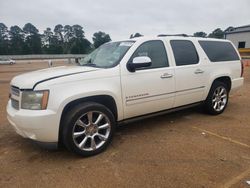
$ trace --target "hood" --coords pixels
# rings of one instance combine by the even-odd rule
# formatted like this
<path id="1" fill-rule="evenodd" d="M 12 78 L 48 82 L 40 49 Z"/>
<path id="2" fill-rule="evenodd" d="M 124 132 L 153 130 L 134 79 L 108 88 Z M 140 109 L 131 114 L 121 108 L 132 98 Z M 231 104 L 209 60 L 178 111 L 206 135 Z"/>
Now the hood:
<path id="1" fill-rule="evenodd" d="M 12 85 L 20 88 L 21 89 L 32 89 L 38 84 L 45 81 L 58 78 L 61 77 L 66 76 L 83 73 L 93 71 L 95 71 L 99 69 L 94 67 L 73 66 L 61 66 L 59 67 L 49 68 L 31 72 L 25 73 L 17 76 L 12 79 L 11 84 Z"/>

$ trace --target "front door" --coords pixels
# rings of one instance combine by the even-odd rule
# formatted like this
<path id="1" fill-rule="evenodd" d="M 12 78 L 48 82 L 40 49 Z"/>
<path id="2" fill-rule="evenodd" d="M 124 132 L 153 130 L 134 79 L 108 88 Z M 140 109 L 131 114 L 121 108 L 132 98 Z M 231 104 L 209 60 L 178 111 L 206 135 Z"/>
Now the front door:
<path id="1" fill-rule="evenodd" d="M 125 119 L 133 117 L 151 113 L 174 107 L 173 106 L 174 99 L 175 93 L 175 85 L 174 76 L 175 78 L 174 68 L 169 66 L 169 63 L 164 43 L 160 40 L 153 40 L 142 43 L 135 51 L 129 61 L 129 62 L 133 60 L 133 58 L 140 56 L 146 56 L 150 57 L 152 61 L 152 65 L 149 67 L 139 69 L 134 72 L 129 72 L 124 66 L 122 69 L 121 79 L 123 95 L 124 115 Z"/>

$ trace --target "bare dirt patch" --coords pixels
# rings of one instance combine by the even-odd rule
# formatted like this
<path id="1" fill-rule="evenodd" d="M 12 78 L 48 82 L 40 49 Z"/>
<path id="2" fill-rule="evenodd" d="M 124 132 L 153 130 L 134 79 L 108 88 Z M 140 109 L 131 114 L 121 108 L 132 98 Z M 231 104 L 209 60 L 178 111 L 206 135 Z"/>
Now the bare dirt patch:
<path id="1" fill-rule="evenodd" d="M 245 83 L 243 88 L 238 92 L 232 95 L 227 109 L 222 115 L 212 116 L 204 114 L 198 109 L 190 109 L 141 121 L 118 128 L 111 146 L 104 153 L 88 158 L 81 158 L 63 149 L 56 151 L 47 151 L 37 146 L 16 134 L 7 121 L 5 108 L 8 99 L 9 83 L 12 77 L 21 73 L 47 67 L 47 63 L 39 62 L 29 64 L 1 65 L 0 69 L 0 187 L 106 187 L 228 187 L 247 187 L 246 180 L 250 180 L 250 74 L 250 67 L 245 67 Z M 59 61 L 56 65 L 63 65 Z"/>

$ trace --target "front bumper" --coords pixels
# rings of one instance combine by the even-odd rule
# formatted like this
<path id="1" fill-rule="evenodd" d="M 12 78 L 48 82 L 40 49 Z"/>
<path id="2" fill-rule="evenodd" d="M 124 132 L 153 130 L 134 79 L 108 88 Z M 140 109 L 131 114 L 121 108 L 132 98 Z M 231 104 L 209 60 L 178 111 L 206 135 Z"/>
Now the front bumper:
<path id="1" fill-rule="evenodd" d="M 54 111 L 50 110 L 25 110 L 23 109 L 17 110 L 12 107 L 11 104 L 10 99 L 7 105 L 7 118 L 11 125 L 13 126 L 17 133 L 25 138 L 28 138 L 38 142 L 53 143 L 57 143 L 58 141 L 59 127 L 60 119 Z"/>

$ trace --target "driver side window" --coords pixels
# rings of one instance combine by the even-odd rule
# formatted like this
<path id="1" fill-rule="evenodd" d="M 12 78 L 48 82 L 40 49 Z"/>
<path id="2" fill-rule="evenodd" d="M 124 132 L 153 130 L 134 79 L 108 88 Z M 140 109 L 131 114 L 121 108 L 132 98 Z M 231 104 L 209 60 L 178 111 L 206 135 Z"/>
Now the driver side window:
<path id="1" fill-rule="evenodd" d="M 142 44 L 138 47 L 132 56 L 130 60 L 131 61 L 133 61 L 133 58 L 141 56 L 147 56 L 150 58 L 151 58 L 152 63 L 150 67 L 140 68 L 143 69 L 149 69 L 156 68 L 167 67 L 169 66 L 168 62 L 167 55 L 163 42 L 159 40 L 154 40 L 156 41 L 149 41 Z"/>

